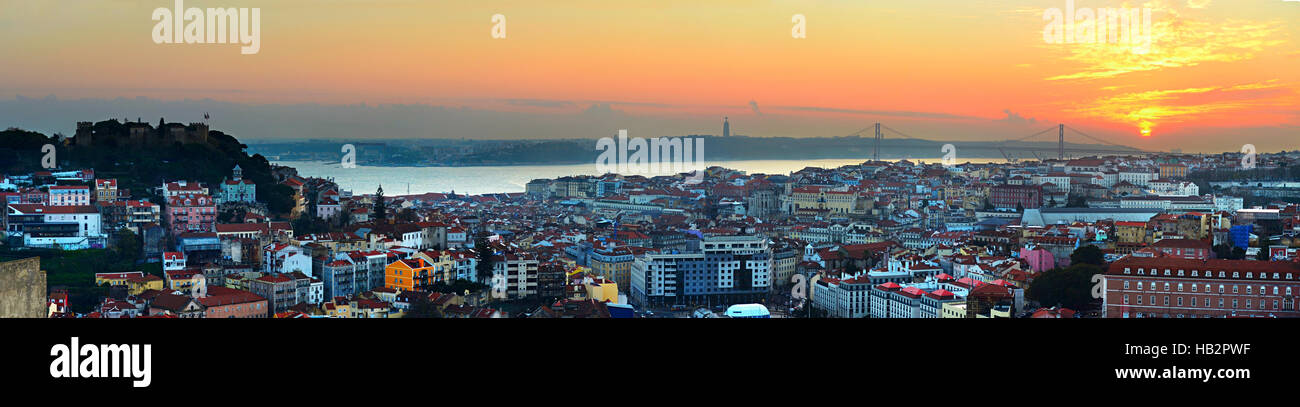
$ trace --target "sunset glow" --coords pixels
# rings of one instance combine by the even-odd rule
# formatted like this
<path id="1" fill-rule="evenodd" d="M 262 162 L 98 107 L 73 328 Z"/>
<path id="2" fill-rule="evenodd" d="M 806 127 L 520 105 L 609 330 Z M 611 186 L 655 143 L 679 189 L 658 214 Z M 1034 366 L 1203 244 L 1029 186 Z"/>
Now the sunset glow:
<path id="1" fill-rule="evenodd" d="M 424 2 L 277 1 L 191 0 L 185 6 L 261 7 L 263 40 L 258 55 L 243 55 L 226 45 L 158 45 L 150 41 L 150 10 L 172 6 L 172 1 L 147 0 L 89 4 L 71 9 L 48 2 L 7 1 L 0 19 L 0 46 L 14 54 L 0 78 L 0 98 L 26 97 L 201 99 L 260 104 L 414 104 L 570 117 L 596 107 L 665 123 L 664 131 L 691 132 L 728 115 L 750 136 L 840 136 L 878 120 L 948 139 L 1007 139 L 1062 122 L 1135 146 L 1164 150 L 1175 144 L 1222 151 L 1217 136 L 1229 129 L 1249 128 L 1262 145 L 1277 147 L 1296 130 L 1300 60 L 1295 36 L 1300 4 L 1271 0 L 1209 1 L 1076 1 L 1076 7 L 1149 7 L 1152 11 L 1151 45 L 1044 42 L 1045 10 L 1066 7 L 1065 0 L 885 2 L 587 1 L 548 3 L 524 1 Z M 490 16 L 499 13 L 509 18 L 509 38 L 492 39 Z M 807 39 L 791 38 L 791 15 L 807 17 Z M 86 63 L 66 64 L 68 54 Z"/>

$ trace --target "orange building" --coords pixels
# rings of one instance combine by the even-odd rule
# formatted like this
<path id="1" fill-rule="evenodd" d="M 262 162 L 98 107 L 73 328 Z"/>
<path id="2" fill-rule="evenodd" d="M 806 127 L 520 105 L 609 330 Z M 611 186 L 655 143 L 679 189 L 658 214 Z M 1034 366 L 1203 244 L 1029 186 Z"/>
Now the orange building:
<path id="1" fill-rule="evenodd" d="M 1186 177 L 1188 173 L 1188 168 L 1186 165 L 1179 163 L 1169 163 L 1159 165 L 1159 177 L 1165 179 L 1181 179 Z"/>
<path id="2" fill-rule="evenodd" d="M 391 288 L 403 291 L 411 291 L 415 290 L 426 291 L 428 287 L 437 282 L 437 275 L 434 265 L 422 258 L 400 259 L 385 268 L 385 287 Z"/>

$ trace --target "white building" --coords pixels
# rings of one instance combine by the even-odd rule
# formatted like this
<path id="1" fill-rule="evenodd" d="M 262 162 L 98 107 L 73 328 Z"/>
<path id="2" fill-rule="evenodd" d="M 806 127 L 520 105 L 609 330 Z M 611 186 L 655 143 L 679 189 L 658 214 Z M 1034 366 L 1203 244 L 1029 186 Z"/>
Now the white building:
<path id="1" fill-rule="evenodd" d="M 281 243 L 273 243 L 265 246 L 263 256 L 264 272 L 281 274 L 286 273 L 291 273 L 297 271 L 301 272 L 305 275 L 312 277 L 312 265 L 311 258 L 301 247 L 293 245 Z"/>
<path id="2" fill-rule="evenodd" d="M 1119 181 L 1124 181 L 1137 186 L 1146 187 L 1150 181 L 1155 180 L 1158 175 L 1156 172 L 1143 169 L 1126 169 L 1120 171 L 1118 175 Z"/>
<path id="3" fill-rule="evenodd" d="M 34 247 L 72 249 L 81 249 L 95 247 L 102 247 L 104 238 L 101 228 L 101 215 L 95 207 L 86 205 L 68 206 L 49 206 L 41 204 L 8 204 L 6 211 L 6 233 L 11 236 L 21 236 L 25 246 Z"/>

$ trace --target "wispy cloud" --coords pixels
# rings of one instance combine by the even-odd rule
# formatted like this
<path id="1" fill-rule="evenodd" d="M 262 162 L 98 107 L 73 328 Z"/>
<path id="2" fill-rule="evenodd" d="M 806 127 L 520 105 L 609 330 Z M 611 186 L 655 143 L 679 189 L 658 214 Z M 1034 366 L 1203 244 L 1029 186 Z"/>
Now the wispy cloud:
<path id="1" fill-rule="evenodd" d="M 867 110 L 825 107 L 807 106 L 776 106 L 775 109 L 808 112 L 837 113 L 881 116 L 938 119 L 965 120 L 984 120 L 984 118 L 938 112 L 912 111 L 872 110 Z"/>
<path id="2" fill-rule="evenodd" d="M 1073 72 L 1050 76 L 1046 80 L 1087 80 L 1111 78 L 1133 73 L 1194 66 L 1210 62 L 1235 62 L 1253 59 L 1265 50 L 1285 44 L 1285 24 L 1281 21 L 1259 21 L 1232 19 L 1217 22 L 1207 21 L 1183 13 L 1162 1 L 1147 3 L 1153 10 L 1150 46 L 1139 44 L 1081 43 L 1047 45 L 1065 52 L 1063 59 L 1078 63 L 1079 67 Z M 1207 2 L 1189 2 L 1189 7 L 1196 8 L 1192 3 L 1198 4 L 1203 8 Z"/>
<path id="3" fill-rule="evenodd" d="M 1145 135 L 1149 135 L 1157 125 L 1188 122 L 1211 114 L 1240 113 L 1266 114 L 1276 109 L 1292 110 L 1297 101 L 1297 94 L 1294 84 L 1285 84 L 1276 80 L 1228 86 L 1214 86 L 1133 92 L 1100 98 L 1070 111 L 1110 121 L 1134 125 Z"/>
<path id="4" fill-rule="evenodd" d="M 1003 113 L 1007 116 L 1003 118 L 995 120 L 995 122 L 1018 125 L 1029 124 L 1033 124 L 1037 123 L 1037 119 L 1024 117 L 1018 113 L 1014 112 L 1009 109 L 1004 109 Z"/>

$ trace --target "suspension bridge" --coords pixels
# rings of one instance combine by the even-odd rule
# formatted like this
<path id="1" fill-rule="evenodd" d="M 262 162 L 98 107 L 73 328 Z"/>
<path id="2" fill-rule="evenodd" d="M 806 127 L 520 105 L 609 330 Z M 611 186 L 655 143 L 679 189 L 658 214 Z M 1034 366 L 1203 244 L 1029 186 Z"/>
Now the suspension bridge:
<path id="1" fill-rule="evenodd" d="M 1016 153 L 1029 153 L 1042 162 L 1044 156 L 1039 153 L 1048 154 L 1052 149 L 1048 148 L 1019 145 L 1014 144 L 1038 141 L 1046 141 L 1048 139 L 1030 140 L 1034 138 L 1055 133 L 1057 137 L 1056 158 L 1062 160 L 1077 155 L 1140 155 L 1156 153 L 1107 141 L 1080 131 L 1064 124 L 1059 124 L 1030 135 L 1013 139 L 1007 139 L 1000 142 L 989 142 L 989 147 L 983 147 L 991 150 L 996 149 L 1009 161 L 1017 161 Z M 878 161 L 881 143 L 887 133 L 891 135 L 891 139 L 906 139 L 930 142 L 938 141 L 914 137 L 878 122 L 873 126 L 862 129 L 848 136 L 860 136 L 874 129 L 873 160 Z M 1067 129 L 1073 136 L 1078 136 L 1091 141 L 1100 147 L 1066 147 L 1066 141 Z"/>

